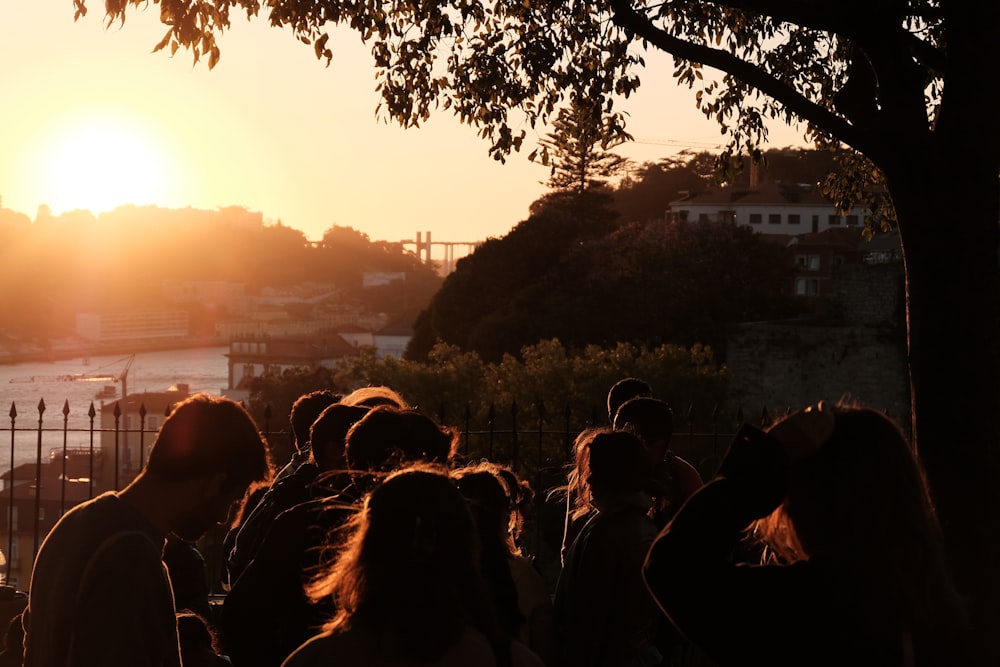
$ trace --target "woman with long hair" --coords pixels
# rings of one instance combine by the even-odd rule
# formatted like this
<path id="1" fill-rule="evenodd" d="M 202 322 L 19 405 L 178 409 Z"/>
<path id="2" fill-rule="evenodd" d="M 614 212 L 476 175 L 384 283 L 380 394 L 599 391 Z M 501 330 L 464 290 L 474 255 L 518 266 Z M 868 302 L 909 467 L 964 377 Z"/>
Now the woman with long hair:
<path id="1" fill-rule="evenodd" d="M 479 569 L 478 536 L 467 503 L 443 468 L 420 465 L 391 474 L 369 494 L 352 524 L 352 531 L 335 563 L 308 586 L 312 598 L 332 597 L 338 612 L 321 633 L 301 646 L 284 663 L 284 667 L 308 667 L 327 664 L 367 666 L 450 665 L 513 665 L 517 667 L 540 667 L 541 661 L 519 643 L 511 641 L 500 631 Z"/>
<path id="2" fill-rule="evenodd" d="M 793 414 L 765 433 L 745 425 L 737 435 L 715 478 L 694 495 L 656 539 L 643 569 L 649 587 L 665 613 L 684 634 L 720 665 L 867 665 L 916 667 L 965 663 L 966 616 L 946 566 L 942 539 L 919 461 L 899 427 L 883 414 L 861 406 L 821 404 Z M 762 542 L 769 557 L 764 565 L 746 566 L 732 563 L 732 551 L 747 528 Z"/>

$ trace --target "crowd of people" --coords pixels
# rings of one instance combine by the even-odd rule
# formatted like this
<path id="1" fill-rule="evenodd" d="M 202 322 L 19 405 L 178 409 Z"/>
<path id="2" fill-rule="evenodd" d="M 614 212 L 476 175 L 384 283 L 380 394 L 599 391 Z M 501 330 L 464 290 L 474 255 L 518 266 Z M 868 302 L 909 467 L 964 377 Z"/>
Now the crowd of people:
<path id="1" fill-rule="evenodd" d="M 520 539 L 536 491 L 503 462 L 459 460 L 457 432 L 420 413 L 389 387 L 365 387 L 343 397 L 322 389 L 302 396 L 289 413 L 296 451 L 281 471 L 273 471 L 265 442 L 245 408 L 228 399 L 198 394 L 177 405 L 160 429 L 143 472 L 122 491 L 106 493 L 67 512 L 46 538 L 36 558 L 26 610 L 12 623 L 3 657 L 21 656 L 26 667 L 151 666 L 315 667 L 326 666 L 699 667 L 737 665 L 882 665 L 912 667 L 963 663 L 970 628 L 947 569 L 939 529 L 918 460 L 899 427 L 881 412 L 854 405 L 820 403 L 790 415 L 766 431 L 743 425 L 714 476 L 705 484 L 695 468 L 671 451 L 672 411 L 643 380 L 627 377 L 608 392 L 608 426 L 585 430 L 576 438 L 563 492 L 565 507 L 560 573 L 553 587 L 539 571 Z M 205 560 L 192 543 L 221 521 L 231 526 L 223 544 L 227 594 L 221 607 L 209 604 Z"/>

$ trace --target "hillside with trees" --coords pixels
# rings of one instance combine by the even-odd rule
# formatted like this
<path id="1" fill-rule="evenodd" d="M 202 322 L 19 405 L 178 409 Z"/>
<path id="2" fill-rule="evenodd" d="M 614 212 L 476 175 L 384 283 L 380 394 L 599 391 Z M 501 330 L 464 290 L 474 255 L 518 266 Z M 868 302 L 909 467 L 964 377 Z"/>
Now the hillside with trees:
<path id="1" fill-rule="evenodd" d="M 258 294 L 265 288 L 281 289 L 304 284 L 328 285 L 341 302 L 398 317 L 419 311 L 442 283 L 435 271 L 397 243 L 370 240 L 367 235 L 349 227 L 332 226 L 317 245 L 309 242 L 302 232 L 277 222 L 265 224 L 261 215 L 236 206 L 215 211 L 124 206 L 96 217 L 88 211 L 76 211 L 58 216 L 47 215 L 44 208 L 33 223 L 4 227 L 0 255 L 0 308 L 9 315 L 3 325 L 6 334 L 23 338 L 55 339 L 72 331 L 75 312 L 159 308 L 164 302 L 162 284 L 167 281 L 222 281 L 243 284 L 248 295 Z M 380 287 L 365 289 L 363 282 L 365 272 L 396 274 L 400 279 Z"/>
<path id="2" fill-rule="evenodd" d="M 790 292 L 794 268 L 784 248 L 734 224 L 664 223 L 663 214 L 670 188 L 685 185 L 706 187 L 712 182 L 704 172 L 711 156 L 699 154 L 642 167 L 650 179 L 630 180 L 613 191 L 599 186 L 578 194 L 578 181 L 569 180 L 565 189 L 548 194 L 533 205 L 530 217 L 502 238 L 489 240 L 471 255 L 462 260 L 418 318 L 407 357 L 424 360 L 437 341 L 495 360 L 545 339 L 556 338 L 569 347 L 580 348 L 589 344 L 612 346 L 620 342 L 654 346 L 666 343 L 689 346 L 699 342 L 721 350 L 728 327 L 737 322 L 786 318 L 799 312 Z M 652 189 L 659 188 L 659 216 L 654 216 Z M 619 214 L 615 209 L 632 211 L 630 219 Z"/>

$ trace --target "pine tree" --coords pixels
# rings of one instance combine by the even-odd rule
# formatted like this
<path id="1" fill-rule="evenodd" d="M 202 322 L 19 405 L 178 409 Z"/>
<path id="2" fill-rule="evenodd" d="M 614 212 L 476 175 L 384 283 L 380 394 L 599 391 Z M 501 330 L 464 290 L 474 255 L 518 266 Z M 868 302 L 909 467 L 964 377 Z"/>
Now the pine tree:
<path id="1" fill-rule="evenodd" d="M 555 191 L 581 194 L 586 191 L 604 188 L 609 180 L 623 171 L 627 167 L 628 159 L 607 150 L 624 142 L 628 137 L 613 131 L 597 105 L 576 99 L 569 107 L 561 108 L 553 125 L 553 131 L 540 141 L 542 149 L 531 154 L 530 159 L 540 159 L 541 163 L 551 167 L 550 178 L 543 183 Z"/>

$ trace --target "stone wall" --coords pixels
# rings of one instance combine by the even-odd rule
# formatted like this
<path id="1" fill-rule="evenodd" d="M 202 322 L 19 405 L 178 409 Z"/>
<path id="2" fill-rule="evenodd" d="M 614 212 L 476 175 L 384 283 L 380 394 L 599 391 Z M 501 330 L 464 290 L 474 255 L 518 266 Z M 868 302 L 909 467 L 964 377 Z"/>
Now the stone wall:
<path id="1" fill-rule="evenodd" d="M 901 265 L 896 264 L 838 267 L 833 279 L 827 321 L 823 324 L 798 321 L 742 324 L 727 340 L 726 362 L 731 372 L 731 398 L 748 416 L 758 414 L 764 406 L 773 417 L 782 414 L 789 408 L 797 409 L 822 399 L 833 401 L 848 397 L 861 403 L 887 412 L 905 427 L 909 420 L 909 388 L 903 322 L 903 286 Z"/>

